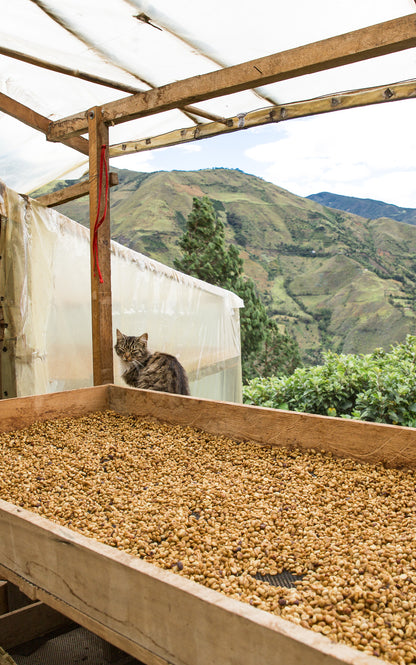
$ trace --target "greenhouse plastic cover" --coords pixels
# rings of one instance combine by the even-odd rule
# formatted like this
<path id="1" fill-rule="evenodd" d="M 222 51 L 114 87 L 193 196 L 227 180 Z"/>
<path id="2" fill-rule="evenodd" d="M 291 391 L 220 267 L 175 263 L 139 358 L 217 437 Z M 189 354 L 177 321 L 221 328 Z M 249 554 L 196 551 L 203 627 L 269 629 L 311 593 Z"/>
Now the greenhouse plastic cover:
<path id="1" fill-rule="evenodd" d="M 45 208 L 30 198 L 21 196 L 0 182 L 0 292 L 6 326 L 1 361 L 1 370 L 3 397 L 23 396 L 93 386 L 90 281 L 90 241 L 88 229 L 52 209 Z M 188 371 L 192 396 L 237 402 L 241 401 L 241 374 L 239 308 L 244 304 L 235 294 L 183 274 L 112 241 L 111 252 L 113 327 L 114 344 L 117 328 L 129 336 L 149 332 L 149 349 L 175 354 Z M 115 383 L 123 386 L 118 358 L 114 353 Z"/>
<path id="2" fill-rule="evenodd" d="M 50 119 L 55 120 L 128 95 L 128 91 L 144 91 L 173 82 L 407 15 L 415 12 L 415 0 L 351 0 L 342 3 L 331 0 L 294 0 L 287 2 L 280 0 L 240 0 L 236 2 L 187 0 L 1 0 L 0 47 L 111 81 L 120 89 L 115 89 L 44 69 L 0 54 L 0 91 Z M 415 48 L 273 84 L 199 103 L 198 109 L 227 118 L 275 104 L 284 104 L 348 90 L 392 83 L 414 77 L 416 60 Z M 61 144 L 47 143 L 43 135 L 0 112 L 0 173 L 9 186 L 19 191 L 28 192 L 86 162 L 84 156 Z M 177 129 L 190 127 L 202 120 L 179 109 L 124 123 L 110 129 L 111 144 L 146 138 Z M 117 166 L 124 169 L 123 157 L 118 157 Z"/>

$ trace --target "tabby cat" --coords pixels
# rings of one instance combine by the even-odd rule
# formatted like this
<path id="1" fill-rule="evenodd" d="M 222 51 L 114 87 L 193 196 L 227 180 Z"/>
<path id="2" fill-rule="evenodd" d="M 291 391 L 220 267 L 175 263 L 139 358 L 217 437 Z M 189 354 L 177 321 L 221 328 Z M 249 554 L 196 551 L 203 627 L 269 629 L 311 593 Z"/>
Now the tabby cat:
<path id="1" fill-rule="evenodd" d="M 139 388 L 186 395 L 190 394 L 187 374 L 184 368 L 175 356 L 161 352 L 150 353 L 147 346 L 148 332 L 138 336 L 129 336 L 122 334 L 117 328 L 117 341 L 114 348 L 125 367 L 122 377 L 127 385 Z"/>

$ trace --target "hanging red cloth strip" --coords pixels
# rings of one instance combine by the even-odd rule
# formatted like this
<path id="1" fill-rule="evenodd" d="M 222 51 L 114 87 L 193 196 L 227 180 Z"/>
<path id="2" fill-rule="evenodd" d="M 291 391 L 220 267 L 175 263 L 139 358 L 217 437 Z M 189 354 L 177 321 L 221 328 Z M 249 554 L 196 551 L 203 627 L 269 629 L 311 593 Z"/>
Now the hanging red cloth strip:
<path id="1" fill-rule="evenodd" d="M 108 200 L 109 180 L 107 162 L 105 158 L 106 145 L 102 145 L 101 150 L 99 176 L 99 181 L 98 202 L 96 219 L 94 224 L 93 241 L 94 271 L 94 277 L 96 274 L 96 269 L 98 274 L 100 283 L 103 283 L 103 280 L 98 261 L 98 230 L 104 221 L 107 213 Z M 103 174 L 105 168 L 105 204 L 104 211 L 101 217 L 100 216 L 102 186 Z"/>

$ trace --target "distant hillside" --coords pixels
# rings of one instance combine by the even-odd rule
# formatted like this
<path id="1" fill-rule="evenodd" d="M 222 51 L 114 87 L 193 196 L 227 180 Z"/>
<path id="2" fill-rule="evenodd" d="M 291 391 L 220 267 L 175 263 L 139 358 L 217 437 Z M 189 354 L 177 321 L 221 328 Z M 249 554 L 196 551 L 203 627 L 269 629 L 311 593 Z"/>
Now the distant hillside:
<path id="1" fill-rule="evenodd" d="M 197 171 L 181 171 L 146 173 L 119 170 L 119 185 L 111 190 L 112 238 L 171 266 L 180 252 L 177 243 L 184 230 L 194 196 L 208 195 L 225 225 L 226 239 L 240 248 L 246 274 L 254 279 L 269 311 L 282 328 L 297 338 L 306 363 L 320 362 L 322 349 L 331 348 L 339 352 L 364 353 L 399 342 L 416 330 L 416 227 L 387 219 L 368 220 L 346 212 L 337 211 L 306 198 L 302 198 L 261 179 L 236 170 L 208 169 Z M 61 212 L 88 226 L 88 206 L 85 198 L 60 206 Z M 49 191 L 74 182 L 62 181 L 53 184 Z"/>
<path id="2" fill-rule="evenodd" d="M 416 208 L 403 208 L 377 200 L 357 198 L 339 195 L 327 192 L 320 193 L 311 195 L 306 198 L 328 207 L 352 213 L 366 218 L 375 219 L 384 217 L 409 224 L 416 225 Z"/>

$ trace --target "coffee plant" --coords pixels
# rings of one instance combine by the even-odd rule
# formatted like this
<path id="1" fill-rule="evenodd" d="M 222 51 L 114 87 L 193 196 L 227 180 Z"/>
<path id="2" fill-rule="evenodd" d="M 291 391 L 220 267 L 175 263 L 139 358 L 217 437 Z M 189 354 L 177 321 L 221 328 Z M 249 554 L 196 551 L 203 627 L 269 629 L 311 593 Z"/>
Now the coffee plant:
<path id="1" fill-rule="evenodd" d="M 403 343 L 391 347 L 390 351 L 376 349 L 370 354 L 339 354 L 329 351 L 324 354 L 324 362 L 321 366 L 297 368 L 290 377 L 255 378 L 245 385 L 243 389 L 244 403 L 274 408 L 376 422 L 416 427 L 416 336 L 408 335 Z"/>

